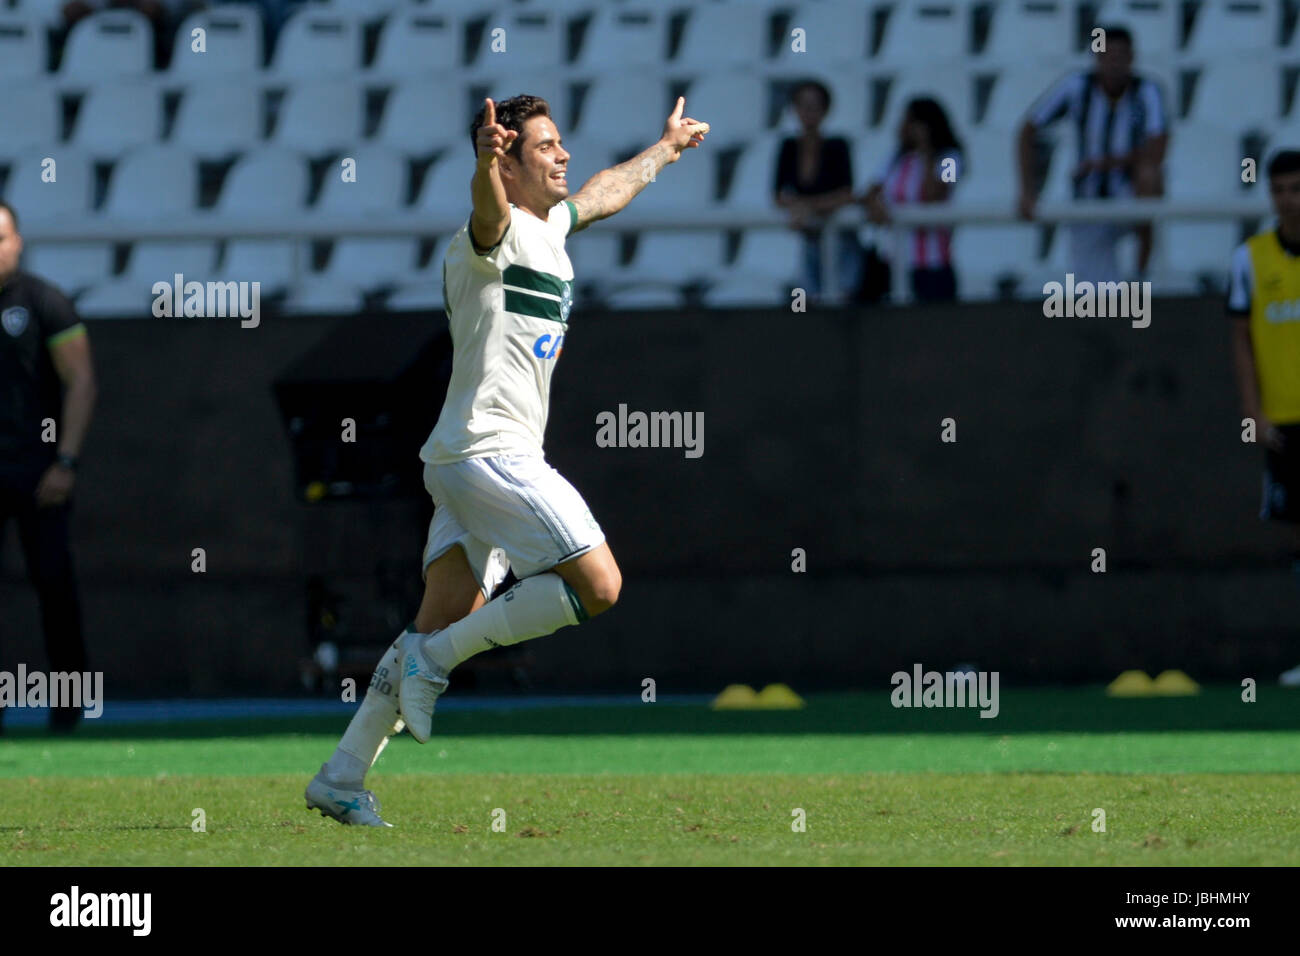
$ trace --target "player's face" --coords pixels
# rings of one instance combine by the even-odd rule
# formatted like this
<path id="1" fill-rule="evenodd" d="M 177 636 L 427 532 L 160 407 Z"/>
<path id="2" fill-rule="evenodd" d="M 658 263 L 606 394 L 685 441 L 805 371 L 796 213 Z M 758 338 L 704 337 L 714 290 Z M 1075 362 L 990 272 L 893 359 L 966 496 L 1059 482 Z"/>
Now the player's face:
<path id="1" fill-rule="evenodd" d="M 517 166 L 519 187 L 545 202 L 543 208 L 548 208 L 568 197 L 567 168 L 569 153 L 562 148 L 560 135 L 553 121 L 547 117 L 537 116 L 526 121 L 524 142 L 521 151 L 521 161 Z"/>
<path id="2" fill-rule="evenodd" d="M 1287 234 L 1294 235 L 1300 230 L 1296 228 L 1300 225 L 1300 171 L 1272 176 L 1270 180 L 1270 193 L 1275 211 L 1286 228 Z"/>
<path id="3" fill-rule="evenodd" d="M 0 281 L 8 279 L 17 269 L 22 249 L 22 240 L 15 228 L 8 210 L 0 209 Z"/>

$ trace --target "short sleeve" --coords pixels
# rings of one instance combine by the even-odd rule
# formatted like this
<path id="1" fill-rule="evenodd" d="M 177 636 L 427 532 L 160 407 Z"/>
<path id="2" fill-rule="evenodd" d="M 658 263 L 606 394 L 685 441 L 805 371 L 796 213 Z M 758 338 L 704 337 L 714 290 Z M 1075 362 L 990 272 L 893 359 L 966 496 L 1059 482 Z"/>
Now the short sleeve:
<path id="1" fill-rule="evenodd" d="M 527 214 L 521 212 L 511 203 L 510 210 L 510 220 L 498 244 L 485 254 L 480 255 L 475 251 L 474 261 L 477 267 L 488 267 L 501 272 L 520 258 L 520 231 L 517 225 L 518 217 Z M 471 237 L 471 247 L 473 242 Z"/>
<path id="2" fill-rule="evenodd" d="M 1143 103 L 1144 123 L 1143 134 L 1146 139 L 1165 134 L 1168 130 L 1168 121 L 1163 92 L 1158 83 L 1147 79 L 1140 85 L 1139 94 Z"/>
<path id="3" fill-rule="evenodd" d="M 568 236 L 576 225 L 578 216 L 575 204 L 566 199 L 552 207 L 548 214 L 548 224 L 552 227 L 558 229 L 561 236 Z"/>
<path id="4" fill-rule="evenodd" d="M 69 299 L 54 287 L 46 284 L 41 292 L 37 319 L 40 324 L 41 334 L 46 344 L 51 346 L 85 332 L 85 328 Z"/>
<path id="5" fill-rule="evenodd" d="M 1086 73 L 1073 73 L 1062 78 L 1052 86 L 1031 106 L 1028 116 L 1029 121 L 1036 127 L 1043 127 L 1067 115 L 1076 102 L 1081 102 L 1079 86 L 1086 81 Z"/>
<path id="6" fill-rule="evenodd" d="M 1244 243 L 1236 247 L 1231 262 L 1227 303 L 1227 313 L 1236 316 L 1249 316 L 1252 305 L 1251 300 L 1253 283 L 1252 262 L 1248 245 Z"/>

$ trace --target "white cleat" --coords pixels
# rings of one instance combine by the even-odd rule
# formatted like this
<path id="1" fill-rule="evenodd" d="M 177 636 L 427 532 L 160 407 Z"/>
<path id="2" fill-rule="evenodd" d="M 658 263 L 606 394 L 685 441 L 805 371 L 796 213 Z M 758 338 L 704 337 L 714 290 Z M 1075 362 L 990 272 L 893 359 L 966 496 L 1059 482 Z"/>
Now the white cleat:
<path id="1" fill-rule="evenodd" d="M 430 738 L 432 717 L 437 700 L 449 687 L 448 675 L 435 668 L 427 659 L 422 650 L 421 643 L 428 635 L 408 631 L 401 639 L 399 654 L 401 677 L 399 688 L 399 712 L 411 736 L 419 743 L 424 744 Z"/>
<path id="2" fill-rule="evenodd" d="M 381 808 L 380 803 L 370 790 L 345 790 L 332 786 L 324 777 L 324 764 L 322 769 L 310 782 L 305 793 L 307 810 L 318 809 L 323 816 L 330 817 L 345 825 L 358 825 L 378 827 L 393 827 L 378 815 Z"/>

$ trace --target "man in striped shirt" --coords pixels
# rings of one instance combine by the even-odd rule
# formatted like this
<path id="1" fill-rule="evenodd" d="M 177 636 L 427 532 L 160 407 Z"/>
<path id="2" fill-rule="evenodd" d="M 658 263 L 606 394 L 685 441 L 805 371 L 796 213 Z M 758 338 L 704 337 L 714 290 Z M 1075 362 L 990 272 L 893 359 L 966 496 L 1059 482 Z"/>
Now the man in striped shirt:
<path id="1" fill-rule="evenodd" d="M 1133 72 L 1133 39 L 1124 27 L 1104 27 L 1104 48 L 1096 54 L 1095 70 L 1075 72 L 1058 81 L 1033 106 L 1020 132 L 1018 148 L 1020 182 L 1019 215 L 1032 220 L 1036 198 L 1034 180 L 1034 143 L 1040 129 L 1066 116 L 1076 124 L 1079 153 L 1073 179 L 1075 199 L 1098 199 L 1158 196 L 1163 194 L 1162 166 L 1168 143 L 1168 119 L 1163 95 L 1156 82 Z M 1076 223 L 1069 228 L 1071 268 L 1078 279 L 1098 282 L 1122 279 L 1114 248 L 1127 227 L 1110 223 Z M 1151 247 L 1151 225 L 1138 226 L 1138 274 L 1146 273 Z"/>

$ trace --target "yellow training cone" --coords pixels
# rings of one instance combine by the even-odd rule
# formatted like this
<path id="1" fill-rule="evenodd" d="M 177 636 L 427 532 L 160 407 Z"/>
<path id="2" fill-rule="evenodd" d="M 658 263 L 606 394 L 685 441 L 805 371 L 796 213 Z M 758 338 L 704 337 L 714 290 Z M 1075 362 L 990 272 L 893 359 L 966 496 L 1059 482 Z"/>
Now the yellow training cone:
<path id="1" fill-rule="evenodd" d="M 1175 669 L 1164 671 L 1157 676 L 1153 683 L 1153 692 L 1162 696 L 1190 696 L 1199 694 L 1200 686 L 1184 672 Z"/>
<path id="2" fill-rule="evenodd" d="M 742 684 L 733 684 L 726 687 L 711 703 L 711 709 L 753 709 L 759 706 L 757 694 L 752 687 Z"/>
<path id="3" fill-rule="evenodd" d="M 1151 696 L 1156 693 L 1152 679 L 1142 670 L 1128 670 L 1123 672 L 1105 689 L 1108 696 L 1123 697 L 1130 697 Z"/>
<path id="4" fill-rule="evenodd" d="M 805 706 L 805 702 L 787 685 L 780 683 L 774 683 L 766 686 L 757 696 L 756 705 L 766 709 L 799 709 Z"/>

